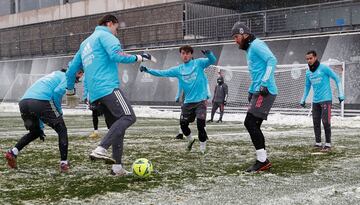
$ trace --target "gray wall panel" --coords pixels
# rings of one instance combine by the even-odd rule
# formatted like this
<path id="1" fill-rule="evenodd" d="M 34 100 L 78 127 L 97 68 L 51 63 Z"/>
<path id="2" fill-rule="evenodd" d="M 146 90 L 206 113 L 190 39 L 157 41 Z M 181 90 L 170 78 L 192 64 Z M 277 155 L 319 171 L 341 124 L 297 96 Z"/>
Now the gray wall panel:
<path id="1" fill-rule="evenodd" d="M 280 64 L 306 63 L 304 58 L 305 52 L 311 49 L 315 49 L 323 62 L 331 58 L 346 62 L 345 88 L 346 100 L 346 104 L 360 104 L 360 34 L 354 35 L 342 35 L 327 37 L 317 37 L 267 41 L 267 43 L 277 58 Z M 177 90 L 178 83 L 176 79 L 160 78 L 139 72 L 140 63 L 135 64 L 119 64 L 119 76 L 121 83 L 121 89 L 125 92 L 127 97 L 132 101 L 163 104 L 173 103 Z M 3 98 L 5 94 L 12 84 L 19 73 L 43 74 L 65 67 L 69 61 L 69 57 L 61 57 L 57 58 L 52 58 L 36 59 L 24 61 L 0 61 L 0 72 L 2 80 L 0 82 L 0 98 Z M 304 84 L 304 69 L 297 78 L 292 77 L 292 72 L 282 73 L 276 73 L 276 79 L 279 90 L 279 94 L 274 106 L 282 106 L 292 104 L 292 106 L 298 106 L 298 102 L 301 97 Z M 194 47 L 194 58 L 203 57 L 201 49 L 212 49 L 219 60 L 216 64 L 223 66 L 235 66 L 246 65 L 245 51 L 239 50 L 235 44 L 225 44 L 227 45 L 205 46 Z M 250 82 L 248 72 L 234 72 L 224 71 L 225 81 L 231 82 L 229 88 L 232 94 L 228 97 L 230 105 L 235 104 L 246 106 L 247 89 Z M 158 62 L 156 64 L 149 62 L 142 63 L 152 68 L 161 69 L 166 69 L 181 63 L 179 56 L 178 48 L 171 49 L 151 50 L 150 53 L 157 57 Z M 213 71 L 209 76 L 209 82 L 212 93 L 216 83 L 217 73 Z M 339 105 L 334 101 L 337 106 Z"/>

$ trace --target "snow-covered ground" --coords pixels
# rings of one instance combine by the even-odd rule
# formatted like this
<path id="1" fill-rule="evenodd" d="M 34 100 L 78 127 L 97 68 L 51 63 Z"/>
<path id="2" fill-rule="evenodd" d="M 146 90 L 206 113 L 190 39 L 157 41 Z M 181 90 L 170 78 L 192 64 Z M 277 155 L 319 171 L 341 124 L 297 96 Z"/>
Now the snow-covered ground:
<path id="1" fill-rule="evenodd" d="M 90 163 L 87 156 L 92 149 L 96 147 L 98 141 L 86 139 L 92 128 L 90 111 L 77 109 L 64 109 L 65 121 L 68 129 L 71 167 L 70 175 L 59 175 L 57 170 L 58 156 L 56 132 L 49 128 L 44 131 L 47 135 L 45 142 L 36 141 L 30 144 L 19 156 L 19 170 L 11 171 L 6 168 L 4 159 L 0 159 L 0 204 L 13 200 L 17 203 L 30 204 L 275 204 L 360 204 L 360 175 L 358 170 L 360 166 L 360 117 L 340 118 L 342 117 L 332 117 L 332 127 L 333 151 L 328 154 L 321 154 L 312 150 L 311 146 L 314 141 L 311 117 L 271 114 L 262 129 L 266 139 L 269 157 L 273 164 L 272 172 L 253 175 L 243 173 L 244 168 L 253 163 L 255 153 L 249 136 L 243 125 L 245 114 L 224 114 L 224 124 L 212 123 L 206 124 L 209 138 L 207 155 L 200 155 L 198 141 L 190 153 L 184 152 L 185 140 L 173 140 L 179 128 L 178 121 L 180 112 L 161 111 L 145 106 L 133 106 L 139 120 L 127 130 L 125 140 L 124 167 L 130 169 L 133 159 L 144 156 L 154 161 L 154 166 L 161 171 L 161 175 L 148 181 L 116 178 L 109 176 L 108 171 L 109 167 L 100 163 Z M 0 106 L 0 148 L 2 152 L 10 147 L 26 132 L 21 121 L 17 105 Z M 102 116 L 100 122 L 100 131 L 103 136 L 107 130 Z M 191 126 L 196 136 L 196 124 Z"/>
<path id="2" fill-rule="evenodd" d="M 267 121 L 264 121 L 264 124 L 271 125 L 280 125 L 302 127 L 312 126 L 312 118 L 304 115 L 284 115 L 276 113 L 271 113 L 269 116 Z M 135 112 L 137 117 L 150 118 L 178 119 L 181 113 L 172 111 L 162 111 L 157 109 L 153 109 L 148 106 L 133 106 Z M 351 128 L 360 128 L 360 116 L 354 117 L 346 117 L 332 116 L 332 126 L 346 127 Z M 0 106 L 0 115 L 14 115 L 19 114 L 19 109 L 17 104 L 13 103 L 2 103 Z M 234 114 L 225 113 L 223 119 L 223 121 L 243 122 L 245 118 L 246 114 L 242 113 Z M 87 109 L 63 109 L 64 114 L 65 116 L 84 115 L 91 115 L 91 111 Z M 214 118 L 217 119 L 217 113 Z"/>

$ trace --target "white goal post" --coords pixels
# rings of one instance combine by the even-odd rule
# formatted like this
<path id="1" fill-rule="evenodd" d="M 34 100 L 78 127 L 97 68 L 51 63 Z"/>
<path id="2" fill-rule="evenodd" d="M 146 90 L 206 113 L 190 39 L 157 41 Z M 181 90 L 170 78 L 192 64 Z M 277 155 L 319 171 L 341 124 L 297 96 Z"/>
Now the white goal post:
<path id="1" fill-rule="evenodd" d="M 285 114 L 311 114 L 311 110 L 313 93 L 312 88 L 306 101 L 306 109 L 300 107 L 299 103 L 303 95 L 305 80 L 305 73 L 308 68 L 308 64 L 283 64 L 276 66 L 275 75 L 276 83 L 280 94 L 278 94 L 271 112 L 277 112 Z M 217 66 L 210 66 L 216 69 L 208 69 L 207 73 L 212 94 L 216 83 L 216 78 L 221 74 L 229 88 L 229 93 L 227 111 L 235 113 L 240 112 L 246 112 L 248 105 L 248 90 L 250 82 L 249 72 L 247 66 L 223 66 L 219 65 Z M 333 59 L 330 59 L 321 63 L 327 65 L 338 74 L 342 82 L 342 89 L 345 94 L 345 62 L 341 62 Z M 331 85 L 333 98 L 332 100 L 333 104 L 332 107 L 334 115 L 344 116 L 344 102 L 340 104 L 338 100 L 338 94 L 335 82 L 331 79 Z"/>

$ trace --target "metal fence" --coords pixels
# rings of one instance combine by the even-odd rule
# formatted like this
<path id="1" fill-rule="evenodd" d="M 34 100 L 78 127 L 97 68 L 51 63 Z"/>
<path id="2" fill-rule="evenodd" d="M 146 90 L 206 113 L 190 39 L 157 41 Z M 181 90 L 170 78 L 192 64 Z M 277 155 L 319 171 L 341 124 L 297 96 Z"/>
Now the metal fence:
<path id="1" fill-rule="evenodd" d="M 177 3 L 170 6 L 159 6 L 151 9 L 151 11 L 138 9 L 132 13 L 119 13 L 122 18 L 132 22 L 124 22 L 122 26 L 119 30 L 118 35 L 125 49 L 150 47 L 162 45 L 175 44 L 188 42 L 229 40 L 231 38 L 230 33 L 233 24 L 237 21 L 245 22 L 257 36 L 264 36 L 293 35 L 333 31 L 360 30 L 360 1 L 345 1 L 340 2 L 295 7 L 237 14 L 230 14 L 214 16 L 209 16 L 201 18 L 187 16 L 183 19 L 184 4 Z M 81 42 L 90 35 L 96 25 L 96 20 L 101 16 L 97 15 L 81 17 L 74 19 L 43 23 L 36 24 L 0 30 L 0 54 L 1 58 L 15 58 L 29 56 L 56 55 L 74 53 L 78 48 Z M 185 3 L 185 11 L 189 12 L 192 8 L 189 3 Z M 152 23 L 147 19 L 150 13 L 157 23 Z M 137 17 L 143 15 L 143 17 L 134 20 L 135 12 Z M 145 25 L 137 25 L 142 21 Z M 154 15 L 160 13 L 158 17 Z M 196 7 L 197 11 L 200 9 Z"/>
<path id="2" fill-rule="evenodd" d="M 241 21 L 245 23 L 251 28 L 252 32 L 259 36 L 292 35 L 307 33 L 314 33 L 330 31 L 336 31 L 360 29 L 360 2 L 352 1 L 344 1 L 340 3 L 339 2 L 297 7 L 288 8 L 238 14 L 234 14 L 218 16 L 193 19 L 189 19 L 184 22 L 185 28 L 185 36 L 188 39 L 192 37 L 197 39 L 210 38 L 229 39 L 232 26 L 237 21 Z"/>

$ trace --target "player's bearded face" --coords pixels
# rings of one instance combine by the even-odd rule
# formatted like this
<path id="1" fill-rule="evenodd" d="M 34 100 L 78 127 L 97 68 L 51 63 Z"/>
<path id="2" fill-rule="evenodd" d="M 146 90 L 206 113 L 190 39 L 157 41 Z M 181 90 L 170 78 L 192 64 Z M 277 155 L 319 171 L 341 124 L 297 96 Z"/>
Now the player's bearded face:
<path id="1" fill-rule="evenodd" d="M 308 64 L 309 65 L 313 65 L 317 59 L 318 58 L 312 55 L 314 54 L 310 54 L 306 55 L 306 60 Z"/>
<path id="2" fill-rule="evenodd" d="M 238 44 L 240 49 L 243 49 L 246 42 L 246 40 L 244 36 L 245 35 L 237 34 L 233 36 L 234 42 L 235 40 L 236 44 Z"/>
<path id="3" fill-rule="evenodd" d="M 191 60 L 192 58 L 192 53 L 191 52 L 187 52 L 183 50 L 182 50 L 180 54 L 180 56 L 183 62 L 185 63 Z"/>

